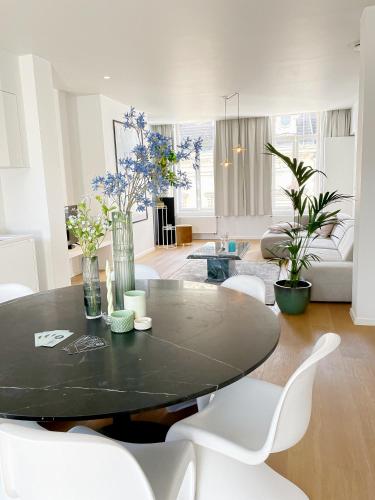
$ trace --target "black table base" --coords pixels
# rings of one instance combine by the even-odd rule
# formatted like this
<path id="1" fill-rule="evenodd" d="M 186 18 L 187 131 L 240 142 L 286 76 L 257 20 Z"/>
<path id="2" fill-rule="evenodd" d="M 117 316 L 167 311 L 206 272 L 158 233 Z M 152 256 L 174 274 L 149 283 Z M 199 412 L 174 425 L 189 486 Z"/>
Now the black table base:
<path id="1" fill-rule="evenodd" d="M 164 442 L 168 431 L 170 427 L 169 425 L 148 421 L 134 421 L 129 418 L 131 417 L 124 415 L 126 416 L 118 416 L 114 418 L 113 424 L 104 427 L 100 429 L 100 433 L 101 433 L 110 438 L 131 443 L 151 443 Z"/>

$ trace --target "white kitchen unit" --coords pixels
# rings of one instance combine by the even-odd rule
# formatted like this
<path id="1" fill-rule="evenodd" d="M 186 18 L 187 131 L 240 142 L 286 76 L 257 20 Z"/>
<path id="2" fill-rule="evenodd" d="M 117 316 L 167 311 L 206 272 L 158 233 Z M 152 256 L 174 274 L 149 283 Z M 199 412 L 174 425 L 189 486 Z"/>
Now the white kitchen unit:
<path id="1" fill-rule="evenodd" d="M 39 286 L 37 266 L 34 239 L 29 235 L 0 235 L 0 283 L 18 283 L 26 286 L 30 288 L 35 292 L 39 292 Z"/>

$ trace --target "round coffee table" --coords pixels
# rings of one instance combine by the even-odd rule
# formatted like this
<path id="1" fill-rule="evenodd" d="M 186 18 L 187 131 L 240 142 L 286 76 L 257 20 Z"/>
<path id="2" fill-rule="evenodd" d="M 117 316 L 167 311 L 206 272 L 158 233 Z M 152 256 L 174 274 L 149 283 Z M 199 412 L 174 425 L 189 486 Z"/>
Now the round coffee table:
<path id="1" fill-rule="evenodd" d="M 86 320 L 83 310 L 83 291 L 80 285 L 40 293 L 0 304 L 1 343 L 0 356 L 0 417 L 39 421 L 93 419 L 103 417 L 124 415 L 167 406 L 208 394 L 243 377 L 265 361 L 277 346 L 280 328 L 276 317 L 266 306 L 246 295 L 213 285 L 185 281 L 165 280 L 137 281 L 137 287 L 147 290 L 147 314 L 153 318 L 153 327 L 150 331 L 121 334 L 113 334 L 103 320 Z M 82 335 L 95 335 L 108 340 L 109 347 L 84 353 L 70 355 L 61 348 Z M 34 333 L 54 329 L 72 330 L 75 334 L 54 348 L 34 347 Z M 103 284 L 102 297 L 106 296 Z"/>

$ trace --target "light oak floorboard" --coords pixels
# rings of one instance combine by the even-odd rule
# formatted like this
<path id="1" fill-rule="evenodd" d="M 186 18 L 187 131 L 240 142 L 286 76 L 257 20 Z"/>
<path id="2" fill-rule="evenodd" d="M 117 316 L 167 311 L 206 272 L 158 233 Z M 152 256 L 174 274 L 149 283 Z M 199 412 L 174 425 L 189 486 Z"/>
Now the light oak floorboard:
<path id="1" fill-rule="evenodd" d="M 285 384 L 294 369 L 308 356 L 315 341 L 321 334 L 331 331 L 341 335 L 342 342 L 338 350 L 320 364 L 315 383 L 312 417 L 309 429 L 303 440 L 290 450 L 271 455 L 268 464 L 303 489 L 312 500 L 371 500 L 375 498 L 375 327 L 361 327 L 353 325 L 349 315 L 350 304 L 311 303 L 303 316 L 280 315 L 281 327 L 280 343 L 272 356 L 251 375 L 281 385 Z M 163 278 L 167 278 L 183 265 L 185 259 L 192 249 L 201 245 L 203 241 L 194 241 L 192 246 L 180 247 L 168 250 L 158 249 L 137 261 L 154 267 Z M 253 240 L 251 248 L 246 256 L 247 260 L 262 260 L 259 249 L 259 242 Z M 171 416 L 159 410 L 145 417 L 170 422 Z M 79 282 L 81 277 L 76 277 L 75 282 Z"/>

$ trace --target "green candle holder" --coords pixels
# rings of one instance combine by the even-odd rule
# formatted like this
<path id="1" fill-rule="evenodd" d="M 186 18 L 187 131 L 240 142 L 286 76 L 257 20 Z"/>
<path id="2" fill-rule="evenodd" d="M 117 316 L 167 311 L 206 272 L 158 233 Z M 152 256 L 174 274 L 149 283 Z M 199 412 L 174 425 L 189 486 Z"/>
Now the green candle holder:
<path id="1" fill-rule="evenodd" d="M 111 315 L 111 331 L 115 333 L 126 333 L 134 329 L 134 312 L 129 310 L 120 310 L 114 311 Z"/>

